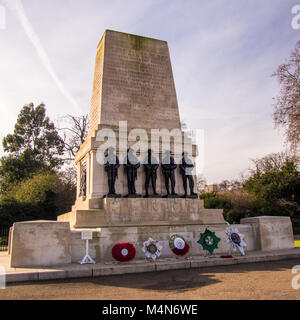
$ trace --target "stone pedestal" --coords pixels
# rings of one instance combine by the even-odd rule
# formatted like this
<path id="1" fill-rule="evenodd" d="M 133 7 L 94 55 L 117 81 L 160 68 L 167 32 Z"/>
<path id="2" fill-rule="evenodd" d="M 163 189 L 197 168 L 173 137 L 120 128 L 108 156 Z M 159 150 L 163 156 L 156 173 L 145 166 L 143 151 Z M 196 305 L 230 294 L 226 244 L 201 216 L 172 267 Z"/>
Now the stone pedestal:
<path id="1" fill-rule="evenodd" d="M 71 263 L 71 237 L 70 226 L 68 222 L 42 221 L 33 221 L 29 222 L 19 222 L 14 224 L 12 229 L 10 254 L 11 260 L 11 267 L 22 267 L 41 266 L 41 267 L 57 265 Z"/>
<path id="2" fill-rule="evenodd" d="M 216 235 L 222 239 L 218 249 L 214 252 L 217 254 L 231 252 L 231 247 L 226 241 L 226 236 L 225 231 L 227 226 L 223 217 L 222 210 L 216 209 L 204 209 L 203 201 L 198 199 L 190 199 L 176 198 L 172 199 L 162 198 L 107 198 L 95 200 L 91 202 L 87 200 L 81 202 L 81 210 L 74 206 L 72 212 L 59 216 L 57 221 L 69 221 L 71 225 L 72 241 L 72 261 L 77 261 L 78 257 L 83 254 L 83 242 L 80 238 L 79 231 L 82 228 L 95 229 L 93 241 L 90 241 L 90 245 L 92 257 L 97 261 L 113 261 L 111 254 L 111 249 L 117 242 L 133 242 L 136 248 L 136 259 L 144 259 L 144 254 L 142 250 L 143 245 L 150 237 L 154 239 L 159 240 L 163 247 L 162 256 L 169 258 L 174 258 L 174 254 L 169 247 L 169 239 L 174 234 L 179 234 L 187 240 L 190 246 L 190 251 L 186 258 L 195 255 L 204 255 L 206 254 L 197 242 L 200 238 L 200 233 L 205 231 L 206 228 L 216 232 Z M 90 203 L 98 209 L 83 209 L 88 208 Z"/>
<path id="3" fill-rule="evenodd" d="M 294 248 L 294 240 L 292 226 L 290 217 L 278 216 L 263 216 L 257 217 L 247 218 L 241 219 L 241 224 L 248 224 L 252 226 L 255 231 L 258 244 L 258 248 L 262 251 L 267 251 Z"/>
<path id="4" fill-rule="evenodd" d="M 97 209 L 78 209 L 74 207 L 72 212 L 59 216 L 57 221 L 69 221 L 72 228 L 91 228 L 100 227 L 138 225 L 168 225 L 191 224 L 197 224 L 201 225 L 210 224 L 221 224 L 225 225 L 225 221 L 223 217 L 222 210 L 218 209 L 204 209 L 202 200 L 196 199 L 185 199 L 177 198 L 173 199 L 159 198 L 106 198 L 104 199 L 98 199 Z"/>

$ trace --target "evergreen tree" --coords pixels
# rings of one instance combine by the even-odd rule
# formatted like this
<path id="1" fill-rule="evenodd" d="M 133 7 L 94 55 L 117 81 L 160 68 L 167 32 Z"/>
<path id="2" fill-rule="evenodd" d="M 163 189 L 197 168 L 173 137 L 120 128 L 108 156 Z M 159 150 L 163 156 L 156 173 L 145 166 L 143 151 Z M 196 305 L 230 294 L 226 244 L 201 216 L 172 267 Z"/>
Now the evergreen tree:
<path id="1" fill-rule="evenodd" d="M 64 143 L 54 125 L 46 115 L 46 109 L 44 104 L 40 104 L 36 108 L 32 103 L 23 107 L 18 116 L 15 126 L 13 134 L 8 134 L 3 140 L 3 150 L 9 154 L 1 158 L 0 173 L 2 191 L 5 191 L 25 178 L 29 177 L 38 170 L 47 168 L 49 169 L 58 168 L 62 165 L 63 161 L 61 157 L 64 151 Z"/>

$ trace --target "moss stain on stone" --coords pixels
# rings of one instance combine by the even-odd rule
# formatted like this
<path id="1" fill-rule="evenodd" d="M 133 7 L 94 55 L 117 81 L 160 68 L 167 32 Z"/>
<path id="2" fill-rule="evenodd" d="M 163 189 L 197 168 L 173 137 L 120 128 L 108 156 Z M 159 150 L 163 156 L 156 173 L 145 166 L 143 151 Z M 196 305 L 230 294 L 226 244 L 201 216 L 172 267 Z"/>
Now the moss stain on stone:
<path id="1" fill-rule="evenodd" d="M 130 40 L 131 48 L 137 51 L 140 51 L 144 49 L 145 45 L 146 38 L 139 36 L 135 35 L 131 35 L 129 36 Z"/>

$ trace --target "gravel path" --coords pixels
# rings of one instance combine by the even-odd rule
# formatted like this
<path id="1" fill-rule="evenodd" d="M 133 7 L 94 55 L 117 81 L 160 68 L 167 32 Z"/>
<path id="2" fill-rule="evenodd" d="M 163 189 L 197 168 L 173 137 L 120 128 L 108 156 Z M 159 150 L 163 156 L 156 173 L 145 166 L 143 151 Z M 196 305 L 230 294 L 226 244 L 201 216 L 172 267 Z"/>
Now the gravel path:
<path id="1" fill-rule="evenodd" d="M 300 299 L 300 288 L 296 290 L 292 288 L 292 278 L 296 275 L 291 272 L 292 267 L 300 264 L 300 259 L 295 260 L 280 261 L 205 268 L 184 270 L 176 270 L 151 273 L 118 275 L 94 278 L 88 278 L 25 283 L 9 284 L 6 289 L 0 291 L 0 299 L 92 299 L 112 299 L 116 300 L 137 299 L 159 299 L 163 300 L 168 299 L 264 299 Z M 298 282 L 300 287 L 300 278 Z"/>

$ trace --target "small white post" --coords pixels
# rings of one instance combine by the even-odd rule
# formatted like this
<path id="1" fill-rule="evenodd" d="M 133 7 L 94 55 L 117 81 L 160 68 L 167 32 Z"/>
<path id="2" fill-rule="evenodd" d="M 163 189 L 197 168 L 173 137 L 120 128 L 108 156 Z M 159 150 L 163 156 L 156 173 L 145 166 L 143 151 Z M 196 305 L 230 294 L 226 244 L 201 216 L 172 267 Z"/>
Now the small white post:
<path id="1" fill-rule="evenodd" d="M 86 241 L 86 250 L 85 255 L 79 263 L 80 264 L 95 264 L 95 262 L 90 256 L 88 252 L 89 240 L 93 239 L 92 238 L 93 231 L 91 230 L 83 230 L 81 234 L 81 239 Z"/>

